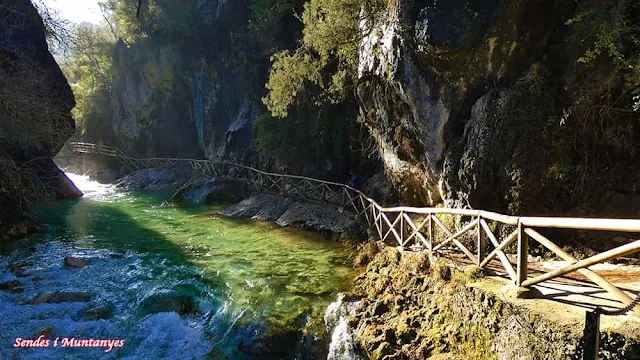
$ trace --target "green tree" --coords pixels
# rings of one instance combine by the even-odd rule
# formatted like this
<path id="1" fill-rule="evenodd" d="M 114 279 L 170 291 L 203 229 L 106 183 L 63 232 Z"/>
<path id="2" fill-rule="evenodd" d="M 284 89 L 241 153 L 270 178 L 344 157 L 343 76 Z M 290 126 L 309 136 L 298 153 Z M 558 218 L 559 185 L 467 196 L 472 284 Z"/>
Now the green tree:
<path id="1" fill-rule="evenodd" d="M 352 83 L 357 75 L 358 55 L 358 45 L 361 39 L 361 34 L 359 26 L 362 14 L 373 16 L 380 5 L 377 1 L 357 0 L 311 0 L 305 3 L 302 18 L 304 28 L 302 43 L 296 52 L 283 51 L 275 54 L 272 58 L 273 63 L 268 82 L 266 86 L 269 91 L 263 102 L 273 116 L 285 118 L 291 106 L 295 105 L 300 95 L 310 85 L 317 87 L 321 90 L 317 100 L 323 102 L 337 103 L 343 100 L 349 83 Z"/>

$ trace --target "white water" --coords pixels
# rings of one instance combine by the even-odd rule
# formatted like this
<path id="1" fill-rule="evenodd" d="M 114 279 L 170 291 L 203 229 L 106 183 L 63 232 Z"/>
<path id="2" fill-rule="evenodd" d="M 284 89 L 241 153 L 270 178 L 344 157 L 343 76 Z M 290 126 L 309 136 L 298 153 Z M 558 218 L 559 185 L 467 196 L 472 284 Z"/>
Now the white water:
<path id="1" fill-rule="evenodd" d="M 350 329 L 347 322 L 347 317 L 353 313 L 359 302 L 343 302 L 343 294 L 339 294 L 338 301 L 331 303 L 327 308 L 324 317 L 324 321 L 328 331 L 332 336 L 327 360 L 359 360 L 360 358 L 355 347 Z"/>
<path id="2" fill-rule="evenodd" d="M 90 199 L 98 201 L 116 201 L 118 197 L 115 186 L 108 184 L 101 184 L 95 181 L 90 180 L 89 176 L 70 173 L 65 173 L 67 176 L 76 186 L 80 190 L 84 193 L 84 197 Z"/>

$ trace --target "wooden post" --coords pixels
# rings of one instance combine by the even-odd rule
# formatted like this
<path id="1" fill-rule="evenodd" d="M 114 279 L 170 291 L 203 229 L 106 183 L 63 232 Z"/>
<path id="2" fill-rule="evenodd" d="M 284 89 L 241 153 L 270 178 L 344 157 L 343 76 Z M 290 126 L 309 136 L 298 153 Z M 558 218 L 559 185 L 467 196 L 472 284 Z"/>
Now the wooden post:
<path id="1" fill-rule="evenodd" d="M 599 341 L 600 333 L 599 329 L 600 323 L 600 314 L 596 312 L 586 311 L 584 334 L 583 338 L 584 340 L 583 360 L 598 360 Z"/>
<path id="2" fill-rule="evenodd" d="M 477 219 L 477 258 L 478 262 L 477 265 L 480 266 L 480 265 L 483 261 L 486 255 L 486 243 L 485 234 L 481 225 L 481 216 L 479 215 Z"/>
<path id="3" fill-rule="evenodd" d="M 429 216 L 428 221 L 428 227 L 429 243 L 429 247 L 431 251 L 433 248 L 433 225 L 432 216 L 434 216 L 430 213 L 427 215 Z"/>
<path id="4" fill-rule="evenodd" d="M 405 243 L 404 238 L 404 215 L 403 217 L 404 212 L 401 211 L 398 216 L 400 217 L 400 238 L 401 246 L 404 248 Z"/>
<path id="5" fill-rule="evenodd" d="M 521 286 L 523 282 L 527 280 L 528 258 L 528 237 L 524 231 L 524 227 L 520 221 L 518 221 L 517 229 L 518 231 L 517 261 L 517 278 L 516 285 Z"/>

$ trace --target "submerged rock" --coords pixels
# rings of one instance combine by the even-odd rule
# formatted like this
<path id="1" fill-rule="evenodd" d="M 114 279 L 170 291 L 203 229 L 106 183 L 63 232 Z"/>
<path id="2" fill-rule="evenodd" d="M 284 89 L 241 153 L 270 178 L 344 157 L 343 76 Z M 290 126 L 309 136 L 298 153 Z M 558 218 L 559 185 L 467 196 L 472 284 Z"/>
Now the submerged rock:
<path id="1" fill-rule="evenodd" d="M 18 280 L 12 280 L 6 282 L 0 283 L 0 290 L 13 290 L 23 285 L 23 283 Z"/>
<path id="2" fill-rule="evenodd" d="M 91 295 L 86 292 L 68 292 L 56 291 L 58 292 L 41 294 L 32 299 L 28 304 L 35 305 L 45 303 L 51 303 L 74 302 L 87 302 L 91 299 Z"/>
<path id="3" fill-rule="evenodd" d="M 166 291 L 156 294 L 151 295 L 143 300 L 139 307 L 139 312 L 142 317 L 152 313 L 169 312 L 175 312 L 182 315 L 194 312 L 198 306 L 192 296 L 176 291 Z"/>
<path id="4" fill-rule="evenodd" d="M 88 261 L 80 258 L 69 256 L 64 258 L 64 265 L 68 267 L 84 267 L 88 265 Z"/>
<path id="5" fill-rule="evenodd" d="M 84 310 L 82 317 L 83 320 L 90 320 L 107 319 L 111 316 L 113 308 L 111 304 L 104 305 L 95 307 Z"/>

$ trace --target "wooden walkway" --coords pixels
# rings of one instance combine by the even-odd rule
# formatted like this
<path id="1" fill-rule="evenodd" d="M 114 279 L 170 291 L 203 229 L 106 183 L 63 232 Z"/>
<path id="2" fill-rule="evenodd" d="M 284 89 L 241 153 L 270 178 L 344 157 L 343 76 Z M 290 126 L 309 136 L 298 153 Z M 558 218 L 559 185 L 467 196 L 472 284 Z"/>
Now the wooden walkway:
<path id="1" fill-rule="evenodd" d="M 85 143 L 73 142 L 68 144 L 71 151 L 78 153 L 90 153 L 118 158 L 134 169 L 188 165 L 195 171 L 212 176 L 229 176 L 250 181 L 256 191 L 276 193 L 305 200 L 331 204 L 353 209 L 355 213 L 364 218 L 379 240 L 392 243 L 406 249 L 423 250 L 438 253 L 455 251 L 477 266 L 484 269 L 498 266 L 512 284 L 521 287 L 530 287 L 574 273 L 594 283 L 596 287 L 607 292 L 610 297 L 628 306 L 633 300 L 630 291 L 622 289 L 590 269 L 594 265 L 613 260 L 640 251 L 640 239 L 580 260 L 576 259 L 551 240 L 540 233 L 541 229 L 563 229 L 573 231 L 601 231 L 633 233 L 633 237 L 640 238 L 640 219 L 567 218 L 549 217 L 523 217 L 509 216 L 481 210 L 440 208 L 394 207 L 385 208 L 362 192 L 347 185 L 299 176 L 270 173 L 250 167 L 232 163 L 203 160 L 171 158 L 153 158 L 141 159 L 130 157 L 114 147 Z M 566 263 L 562 267 L 551 270 L 534 268 L 529 265 L 529 249 L 532 242 L 540 244 Z M 640 316 L 640 305 L 633 311 Z M 507 254 L 516 253 L 515 257 Z"/>

